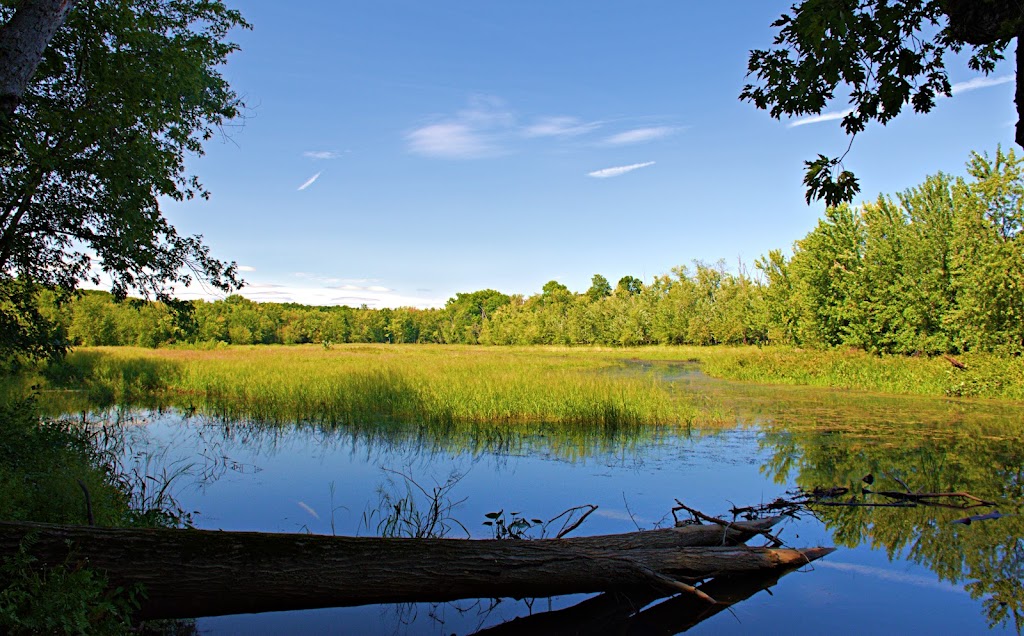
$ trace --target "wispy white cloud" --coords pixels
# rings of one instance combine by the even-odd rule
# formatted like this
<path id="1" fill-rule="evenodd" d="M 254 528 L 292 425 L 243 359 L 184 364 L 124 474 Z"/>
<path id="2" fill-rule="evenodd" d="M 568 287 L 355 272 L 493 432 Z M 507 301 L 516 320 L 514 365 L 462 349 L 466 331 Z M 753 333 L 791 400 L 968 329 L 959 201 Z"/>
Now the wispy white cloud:
<path id="1" fill-rule="evenodd" d="M 256 268 L 252 266 L 244 265 L 240 265 L 237 269 L 241 272 L 255 272 Z"/>
<path id="2" fill-rule="evenodd" d="M 1010 74 L 995 77 L 987 76 L 976 77 L 966 81 L 954 83 L 951 87 L 951 93 L 954 95 L 961 93 L 1008 83 L 1016 81 L 1015 75 Z"/>
<path id="3" fill-rule="evenodd" d="M 312 185 L 321 175 L 322 171 L 315 174 L 297 188 L 298 191 L 302 191 L 306 189 Z"/>
<path id="4" fill-rule="evenodd" d="M 236 293 L 256 302 L 295 303 L 318 306 L 334 306 L 341 305 L 358 306 L 364 304 L 372 308 L 396 308 L 400 307 L 439 308 L 444 306 L 448 298 L 428 289 L 420 289 L 407 293 L 378 284 L 378 279 L 363 279 L 308 275 L 303 280 L 283 284 L 250 280 L 248 284 Z M 177 288 L 173 290 L 174 297 L 185 300 L 201 299 L 208 301 L 223 299 L 226 295 L 213 288 L 194 285 L 187 288 Z M 342 290 L 339 285 L 350 284 L 348 289 Z M 333 285 L 323 281 L 337 281 Z M 85 288 L 103 288 L 86 285 Z"/>
<path id="5" fill-rule="evenodd" d="M 638 169 L 650 166 L 655 164 L 654 160 L 648 162 L 638 163 L 629 165 L 607 168 L 598 170 L 588 173 L 588 176 L 596 178 L 608 178 L 622 175 Z"/>
<path id="6" fill-rule="evenodd" d="M 409 151 L 424 156 L 452 159 L 470 159 L 491 156 L 503 153 L 499 141 L 502 136 L 508 134 L 515 124 L 515 115 L 508 110 L 500 99 L 490 96 L 478 95 L 472 97 L 468 107 L 445 119 L 416 129 L 406 135 Z"/>
<path id="7" fill-rule="evenodd" d="M 465 109 L 458 111 L 457 116 L 459 120 L 479 127 L 508 127 L 515 124 L 515 115 L 507 107 L 504 101 L 496 96 L 478 94 L 470 97 L 469 106 Z"/>
<path id="8" fill-rule="evenodd" d="M 381 280 L 370 278 L 345 278 L 320 274 L 303 272 L 296 272 L 291 275 L 297 278 L 317 284 L 322 285 L 329 289 L 351 291 L 364 291 L 387 292 L 393 291 L 391 289 L 378 284 Z"/>
<path id="9" fill-rule="evenodd" d="M 512 151 L 516 142 L 525 139 L 550 139 L 556 142 L 592 134 L 607 125 L 607 121 L 588 121 L 571 115 L 534 116 L 525 123 L 500 99 L 490 96 L 478 95 L 471 98 L 468 107 L 448 116 L 435 117 L 432 121 L 405 134 L 408 151 L 423 156 L 454 159 L 472 159 L 502 155 Z M 682 127 L 663 125 L 633 128 L 601 139 L 591 139 L 596 145 L 615 146 L 648 142 L 667 137 L 680 131 Z"/>
<path id="10" fill-rule="evenodd" d="M 328 160 L 335 159 L 341 156 L 340 153 L 332 151 L 305 151 L 302 156 L 317 160 Z"/>
<path id="11" fill-rule="evenodd" d="M 646 523 L 651 520 L 632 514 L 629 510 L 607 509 L 609 508 L 600 509 L 595 510 L 595 516 L 596 516 L 618 521 L 632 521 L 636 523 Z"/>
<path id="12" fill-rule="evenodd" d="M 539 117 L 535 122 L 523 128 L 523 135 L 527 137 L 572 137 L 582 135 L 593 131 L 601 126 L 601 122 L 585 122 L 575 117 L 563 116 Z"/>
<path id="13" fill-rule="evenodd" d="M 853 112 L 853 107 L 842 111 L 827 112 L 815 115 L 798 118 L 790 121 L 786 126 L 790 128 L 806 125 L 819 123 L 841 119 Z"/>
<path id="14" fill-rule="evenodd" d="M 319 521 L 320 518 L 317 512 L 309 505 L 302 501 L 297 501 L 296 504 L 306 512 Z"/>
<path id="15" fill-rule="evenodd" d="M 490 141 L 476 129 L 464 123 L 448 122 L 425 126 L 409 133 L 406 138 L 411 152 L 424 156 L 455 159 L 467 159 L 483 157 L 494 154 L 495 149 Z"/>
<path id="16" fill-rule="evenodd" d="M 965 589 L 952 584 L 929 577 L 915 575 L 867 565 L 822 560 L 814 563 L 815 568 L 823 568 L 852 573 L 881 579 L 898 583 L 958 593 L 966 593 Z"/>
<path id="17" fill-rule="evenodd" d="M 393 291 L 392 289 L 378 285 L 356 285 L 349 283 L 345 284 L 328 286 L 327 288 L 342 291 L 367 291 L 383 293 L 389 293 Z"/>
<path id="18" fill-rule="evenodd" d="M 951 84 L 951 94 L 955 95 L 980 89 L 1001 85 L 1015 81 L 1016 77 L 1012 74 L 993 77 L 987 76 L 976 77 L 968 80 Z M 786 126 L 791 128 L 805 125 L 837 120 L 841 119 L 853 112 L 853 107 L 845 110 L 829 112 L 798 118 L 790 121 Z"/>
<path id="19" fill-rule="evenodd" d="M 638 128 L 622 132 L 611 136 L 605 139 L 604 143 L 610 145 L 623 145 L 641 143 L 661 139 L 677 132 L 678 128 L 669 126 L 660 126 L 656 127 L 650 127 Z"/>

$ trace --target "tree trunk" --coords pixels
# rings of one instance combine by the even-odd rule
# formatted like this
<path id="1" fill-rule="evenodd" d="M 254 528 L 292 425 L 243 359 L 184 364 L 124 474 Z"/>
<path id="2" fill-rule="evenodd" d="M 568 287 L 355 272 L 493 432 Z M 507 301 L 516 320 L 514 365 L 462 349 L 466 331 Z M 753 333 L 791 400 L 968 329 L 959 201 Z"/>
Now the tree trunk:
<path id="1" fill-rule="evenodd" d="M 1018 33 L 1017 38 L 1015 55 L 1016 69 L 1015 91 L 1014 100 L 1018 116 L 1018 121 L 1015 128 L 1015 141 L 1020 147 L 1024 148 L 1024 74 L 1024 44 L 1024 25 L 1022 25 Z"/>
<path id="2" fill-rule="evenodd" d="M 944 0 L 943 8 L 949 20 L 949 29 L 954 39 L 972 45 L 986 45 L 1015 37 L 1024 18 L 1018 0 Z"/>
<path id="3" fill-rule="evenodd" d="M 944 0 L 943 8 L 949 20 L 949 32 L 955 40 L 971 45 L 978 46 L 987 45 L 1017 39 L 1017 47 L 1015 57 L 1017 71 L 1015 101 L 1017 106 L 1018 118 L 1015 134 L 1015 141 L 1019 146 L 1024 147 L 1024 76 L 1021 71 L 1024 60 L 1024 52 L 1021 46 L 1021 39 L 1024 34 L 1024 13 L 1018 0 Z"/>
<path id="4" fill-rule="evenodd" d="M 750 526 L 727 530 L 717 526 L 697 526 L 596 537 L 523 541 L 511 540 L 396 539 L 162 529 L 123 529 L 0 522 L 0 556 L 15 553 L 28 535 L 27 549 L 42 565 L 57 566 L 68 561 L 103 571 L 114 585 L 143 584 L 146 594 L 139 618 L 186 617 L 402 602 L 442 602 L 466 598 L 531 597 L 655 587 L 674 593 L 683 588 L 679 581 L 695 581 L 723 574 L 743 574 L 798 566 L 831 551 L 735 547 L 721 544 L 743 540 L 754 534 Z M 709 542 L 716 547 L 695 547 Z"/>
<path id="5" fill-rule="evenodd" d="M 77 0 L 22 0 L 19 7 L 9 22 L 0 28 L 0 120 L 6 120 L 15 110 L 51 39 L 64 22 L 68 14 L 77 4 Z"/>

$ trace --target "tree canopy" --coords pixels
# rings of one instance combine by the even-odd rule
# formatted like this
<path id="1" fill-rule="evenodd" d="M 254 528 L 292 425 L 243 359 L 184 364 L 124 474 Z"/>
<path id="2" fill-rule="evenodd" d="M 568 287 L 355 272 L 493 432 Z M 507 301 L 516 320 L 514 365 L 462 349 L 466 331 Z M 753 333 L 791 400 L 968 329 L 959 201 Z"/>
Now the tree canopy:
<path id="1" fill-rule="evenodd" d="M 84 281 L 108 280 L 116 297 L 123 297 L 132 291 L 172 302 L 171 286 L 200 279 L 225 292 L 239 286 L 235 266 L 213 258 L 199 236 L 181 236 L 162 214 L 161 200 L 183 200 L 210 196 L 196 177 L 186 172 L 185 157 L 203 154 L 203 143 L 242 112 L 243 103 L 218 70 L 237 46 L 225 39 L 232 28 L 249 26 L 238 12 L 217 1 L 154 2 L 146 0 L 80 0 L 57 29 L 2 132 L 4 153 L 0 161 L 0 321 L 6 326 L 23 324 L 31 295 L 14 291 L 40 286 L 71 292 Z M 39 2 L 0 1 L 0 36 L 9 31 L 17 16 Z M 56 346 L 52 341 L 37 342 L 32 351 L 41 354 Z M 0 37 L 0 48 L 11 45 L 9 37 Z"/>
<path id="2" fill-rule="evenodd" d="M 970 49 L 969 68 L 985 74 L 992 72 L 1012 39 L 1024 32 L 1024 15 L 1018 2 L 1007 0 L 801 0 L 771 25 L 778 30 L 773 49 L 751 51 L 748 68 L 756 83 L 745 85 L 739 98 L 767 111 L 775 118 L 820 114 L 834 99 L 839 88 L 849 92 L 849 105 L 840 124 L 851 140 L 873 120 L 885 125 L 909 104 L 916 112 L 926 113 L 933 109 L 937 95 L 952 95 L 945 63 L 946 54 Z M 806 200 L 821 199 L 831 206 L 850 201 L 859 191 L 858 179 L 844 165 L 845 152 L 839 157 L 820 156 L 805 163 Z M 1018 76 L 1015 100 L 1020 114 L 1024 109 L 1024 79 Z M 1024 121 L 1017 121 L 1016 142 L 1024 148 Z M 1018 44 L 1017 63 L 1019 69 L 1022 52 Z"/>

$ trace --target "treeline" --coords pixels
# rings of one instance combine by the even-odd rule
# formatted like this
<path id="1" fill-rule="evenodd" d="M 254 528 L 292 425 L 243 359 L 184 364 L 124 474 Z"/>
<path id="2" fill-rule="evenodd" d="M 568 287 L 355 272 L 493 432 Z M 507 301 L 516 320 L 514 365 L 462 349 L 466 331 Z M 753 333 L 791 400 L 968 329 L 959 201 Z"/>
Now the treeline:
<path id="1" fill-rule="evenodd" d="M 829 208 L 812 233 L 795 243 L 792 258 L 775 249 L 755 263 L 753 270 L 729 271 L 723 262 L 680 267 L 647 283 L 627 275 L 614 288 L 604 276 L 594 275 L 590 288 L 577 294 L 554 280 L 533 296 L 509 296 L 493 290 L 459 293 L 440 309 L 323 307 L 254 302 L 237 295 L 215 302 L 195 301 L 185 316 L 159 303 L 135 301 L 116 303 L 104 292 L 84 292 L 62 307 L 46 296 L 42 308 L 72 344 L 159 346 L 174 343 L 272 344 L 323 343 L 601 344 L 606 345 L 779 343 L 819 347 L 848 346 L 889 353 L 950 353 L 972 350 L 1020 354 L 1024 349 L 1024 188 L 1021 162 L 1014 153 L 998 150 L 994 158 L 974 153 L 968 164 L 968 179 L 936 174 L 914 189 L 861 206 Z"/>
<path id="2" fill-rule="evenodd" d="M 894 198 L 884 197 L 856 209 L 846 206 L 829 209 L 812 233 L 795 244 L 794 256 L 788 261 L 776 250 L 757 264 L 765 278 L 765 299 L 770 340 L 814 346 L 853 346 L 872 351 L 903 353 L 923 352 L 936 353 L 970 350 L 1020 354 L 1024 349 L 1024 184 L 1021 162 L 1013 152 L 997 151 L 995 158 L 974 153 L 967 165 L 968 179 L 939 174 Z"/>
<path id="3" fill-rule="evenodd" d="M 326 307 L 254 302 L 236 294 L 215 302 L 192 301 L 190 313 L 183 315 L 160 303 L 135 300 L 116 302 L 108 292 L 84 291 L 60 307 L 46 294 L 43 309 L 71 344 L 93 346 L 128 345 L 150 347 L 181 343 L 280 344 L 324 343 L 577 344 L 637 345 L 659 343 L 765 343 L 767 331 L 754 314 L 763 304 L 763 286 L 746 275 L 732 275 L 722 266 L 697 265 L 693 276 L 683 266 L 647 285 L 632 277 L 625 277 L 614 290 L 604 277 L 596 274 L 592 288 L 579 295 L 554 280 L 545 285 L 542 293 L 526 298 L 488 290 L 458 294 L 440 309 Z"/>

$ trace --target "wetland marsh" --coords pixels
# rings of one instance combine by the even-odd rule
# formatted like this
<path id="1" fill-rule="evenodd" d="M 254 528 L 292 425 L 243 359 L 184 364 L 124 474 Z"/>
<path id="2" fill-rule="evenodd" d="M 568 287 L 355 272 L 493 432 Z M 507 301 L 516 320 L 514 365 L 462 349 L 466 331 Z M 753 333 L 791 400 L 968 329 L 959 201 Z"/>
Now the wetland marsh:
<path id="1" fill-rule="evenodd" d="M 793 546 L 836 545 L 841 550 L 748 600 L 694 628 L 699 633 L 743 633 L 771 626 L 797 633 L 868 633 L 1018 631 L 1024 612 L 1024 533 L 1019 514 L 1024 495 L 1024 408 L 1018 403 L 871 393 L 712 379 L 700 371 L 689 350 L 496 349 L 356 346 L 172 351 L 88 350 L 76 352 L 41 396 L 50 412 L 77 412 L 104 434 L 126 469 L 156 478 L 172 476 L 170 491 L 198 528 L 372 535 L 380 533 L 388 505 L 429 506 L 427 494 L 441 491 L 452 536 L 492 537 L 488 512 L 546 520 L 575 505 L 599 506 L 577 534 L 615 533 L 670 524 L 674 500 L 723 517 L 730 507 L 769 502 L 798 488 L 845 486 L 863 503 L 864 476 L 872 475 L 874 490 L 966 491 L 998 503 L 1002 518 L 966 525 L 953 522 L 975 512 L 933 507 L 825 507 L 786 523 L 780 536 Z M 356 608 L 199 619 L 203 633 L 471 633 L 514 617 L 575 604 L 579 597 L 554 599 Z M 939 378 L 950 376 L 938 362 L 931 371 Z"/>

